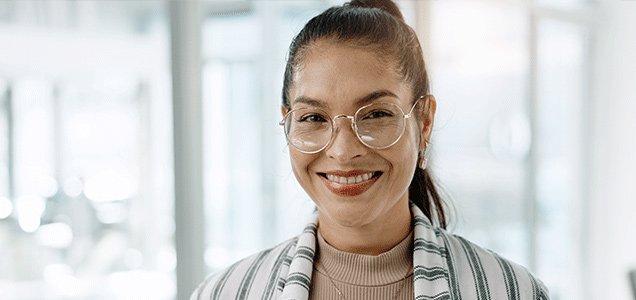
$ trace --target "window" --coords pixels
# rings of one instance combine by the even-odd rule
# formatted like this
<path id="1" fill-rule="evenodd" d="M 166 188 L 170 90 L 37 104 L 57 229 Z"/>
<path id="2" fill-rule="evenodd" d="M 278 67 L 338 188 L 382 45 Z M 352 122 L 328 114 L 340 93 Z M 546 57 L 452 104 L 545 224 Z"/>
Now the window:
<path id="1" fill-rule="evenodd" d="M 1 299 L 172 299 L 176 291 L 174 272 L 176 261 L 173 243 L 171 140 L 168 63 L 166 33 L 161 3 L 154 2 L 141 5 L 109 2 L 25 2 L 1 2 L 0 45 L 2 84 L 0 88 L 0 218 L 0 278 Z"/>

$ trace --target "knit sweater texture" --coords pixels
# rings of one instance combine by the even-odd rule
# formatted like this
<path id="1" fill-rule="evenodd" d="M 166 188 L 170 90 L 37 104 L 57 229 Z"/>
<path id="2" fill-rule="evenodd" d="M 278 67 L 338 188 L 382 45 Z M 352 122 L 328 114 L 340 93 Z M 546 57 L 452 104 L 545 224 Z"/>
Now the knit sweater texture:
<path id="1" fill-rule="evenodd" d="M 309 299 L 332 300 L 355 300 L 384 299 L 389 300 L 396 299 L 413 300 L 413 230 L 402 241 L 389 250 L 376 256 L 352 253 L 341 251 L 328 244 L 318 230 L 316 261 L 313 272 Z"/>

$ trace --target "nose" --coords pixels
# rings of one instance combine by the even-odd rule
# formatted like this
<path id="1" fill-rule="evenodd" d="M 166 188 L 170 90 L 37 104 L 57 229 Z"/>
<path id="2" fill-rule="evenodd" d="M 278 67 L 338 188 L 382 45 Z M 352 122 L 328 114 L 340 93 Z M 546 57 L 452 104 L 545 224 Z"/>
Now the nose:
<path id="1" fill-rule="evenodd" d="M 325 150 L 327 156 L 340 162 L 346 162 L 352 159 L 363 155 L 367 153 L 368 149 L 364 144 L 362 144 L 356 135 L 353 128 L 353 118 L 336 116 L 334 119 L 334 123 L 340 123 L 335 125 L 335 129 L 334 136 L 330 144 Z M 339 119 L 345 119 L 343 120 L 337 120 Z"/>

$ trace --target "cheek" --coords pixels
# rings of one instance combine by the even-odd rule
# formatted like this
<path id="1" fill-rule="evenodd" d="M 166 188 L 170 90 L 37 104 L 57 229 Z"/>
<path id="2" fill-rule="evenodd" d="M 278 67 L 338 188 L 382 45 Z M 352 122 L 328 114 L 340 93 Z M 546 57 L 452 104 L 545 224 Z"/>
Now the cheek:
<path id="1" fill-rule="evenodd" d="M 413 156 L 417 157 L 419 150 L 419 143 L 420 139 L 419 130 L 417 125 L 410 125 L 407 129 L 402 138 L 404 139 L 402 147 L 403 155 L 407 158 L 411 158 Z"/>
<path id="2" fill-rule="evenodd" d="M 400 178 L 404 177 L 408 177 L 414 174 L 415 169 L 417 165 L 418 154 L 416 149 L 412 147 L 408 147 L 408 149 L 404 149 L 396 159 L 398 164 L 397 168 L 399 168 L 398 173 L 400 174 Z M 410 184 L 410 180 L 406 180 L 409 182 Z M 404 179 L 399 179 L 402 180 Z"/>
<path id="3" fill-rule="evenodd" d="M 290 149 L 290 157 L 292 169 L 297 179 L 301 184 L 301 185 L 308 180 L 309 172 L 309 167 L 311 163 L 315 158 L 314 155 L 306 154 Z"/>
<path id="4" fill-rule="evenodd" d="M 418 134 L 417 126 L 410 126 L 401 139 L 400 143 L 395 145 L 398 146 L 395 150 L 399 150 L 393 154 L 394 160 L 399 166 L 399 174 L 406 174 L 403 176 L 409 176 L 413 174 L 415 170 L 417 163 L 419 151 L 418 146 L 419 138 Z"/>
<path id="5" fill-rule="evenodd" d="M 408 132 L 409 133 L 410 141 L 416 146 L 414 147 L 419 147 L 419 143 L 421 135 L 421 130 L 417 123 L 415 122 L 411 122 Z"/>

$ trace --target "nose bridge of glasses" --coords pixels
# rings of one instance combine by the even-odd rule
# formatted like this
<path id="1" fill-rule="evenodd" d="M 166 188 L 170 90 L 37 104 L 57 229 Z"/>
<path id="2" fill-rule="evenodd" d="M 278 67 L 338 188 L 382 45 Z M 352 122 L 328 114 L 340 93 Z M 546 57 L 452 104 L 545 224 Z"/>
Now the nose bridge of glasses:
<path id="1" fill-rule="evenodd" d="M 337 119 L 341 118 L 345 118 L 350 120 L 351 121 L 350 124 L 351 128 L 355 133 L 355 118 L 352 116 L 347 115 L 343 114 L 339 115 L 338 115 L 334 117 L 333 116 L 334 130 L 335 128 L 335 123 Z"/>

